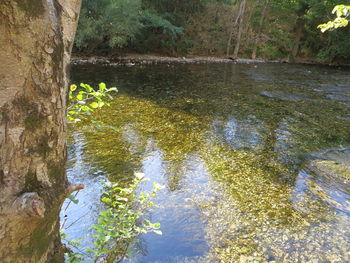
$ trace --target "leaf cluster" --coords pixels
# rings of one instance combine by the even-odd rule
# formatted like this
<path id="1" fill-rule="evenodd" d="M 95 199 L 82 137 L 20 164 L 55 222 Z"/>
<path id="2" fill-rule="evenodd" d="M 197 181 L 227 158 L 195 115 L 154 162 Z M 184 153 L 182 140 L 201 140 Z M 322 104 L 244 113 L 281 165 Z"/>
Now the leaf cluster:
<path id="1" fill-rule="evenodd" d="M 321 29 L 322 33 L 323 32 L 330 30 L 333 30 L 341 27 L 345 27 L 347 26 L 349 22 L 348 18 L 350 14 L 350 6 L 342 5 L 336 5 L 332 11 L 332 14 L 336 14 L 337 17 L 332 21 L 328 21 L 327 23 L 321 24 L 317 27 Z"/>
<path id="2" fill-rule="evenodd" d="M 68 113 L 67 117 L 70 122 L 91 121 L 91 114 L 97 109 L 99 109 L 106 105 L 109 106 L 111 105 L 105 99 L 112 99 L 111 92 L 117 92 L 117 88 L 113 87 L 111 88 L 107 88 L 105 83 L 100 83 L 97 90 L 93 89 L 89 84 L 80 83 L 79 87 L 75 84 L 70 85 L 69 92 L 69 100 Z"/>
<path id="3" fill-rule="evenodd" d="M 135 178 L 129 187 L 121 187 L 118 183 L 105 182 L 105 189 L 102 194 L 101 201 L 106 205 L 106 210 L 100 212 L 98 219 L 98 223 L 92 226 L 94 230 L 93 240 L 93 247 L 89 248 L 85 251 L 81 251 L 80 246 L 80 241 L 67 241 L 69 246 L 75 248 L 78 252 L 69 252 L 65 254 L 66 260 L 71 263 L 76 263 L 83 262 L 86 258 L 90 258 L 94 262 L 119 262 L 131 251 L 130 247 L 136 242 L 136 238 L 141 234 L 145 234 L 152 232 L 161 235 L 160 224 L 151 222 L 147 217 L 147 212 L 156 206 L 153 201 L 158 191 L 164 187 L 154 181 L 153 188 L 150 192 L 140 192 L 140 187 L 142 183 L 150 179 L 144 178 L 142 173 L 136 173 Z M 67 240 L 66 234 L 62 231 L 61 238 Z"/>
<path id="4" fill-rule="evenodd" d="M 102 195 L 102 202 L 107 206 L 107 210 L 101 212 L 98 219 L 98 223 L 92 227 L 95 231 L 94 238 L 94 247 L 88 251 L 93 254 L 96 259 L 102 258 L 107 262 L 112 262 L 121 260 L 130 251 L 130 247 L 136 240 L 137 236 L 151 232 L 158 234 L 162 234 L 159 223 L 152 223 L 146 216 L 147 211 L 155 206 L 152 200 L 156 195 L 156 193 L 163 187 L 156 183 L 153 184 L 153 190 L 150 192 L 143 192 L 139 193 L 141 183 L 148 180 L 136 174 L 136 178 L 128 188 L 120 187 L 117 183 L 105 182 L 106 189 Z"/>
<path id="5" fill-rule="evenodd" d="M 80 50 L 91 51 L 99 49 L 122 48 L 132 41 L 140 30 L 142 26 L 139 19 L 141 4 L 141 0 L 84 0 L 82 6 L 78 28 L 75 42 L 75 46 Z"/>

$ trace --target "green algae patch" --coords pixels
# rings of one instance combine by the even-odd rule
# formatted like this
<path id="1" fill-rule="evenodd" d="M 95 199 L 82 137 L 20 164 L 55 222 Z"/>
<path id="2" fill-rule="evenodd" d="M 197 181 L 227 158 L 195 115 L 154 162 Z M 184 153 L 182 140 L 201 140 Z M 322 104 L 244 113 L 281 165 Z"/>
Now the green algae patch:
<path id="1" fill-rule="evenodd" d="M 214 192 L 205 190 L 190 197 L 191 205 L 195 205 L 200 217 L 199 225 L 203 225 L 208 247 L 207 256 L 202 262 L 349 262 L 349 216 L 338 209 L 337 205 L 324 199 L 329 193 L 318 187 L 323 177 L 308 173 L 305 168 L 311 154 L 350 144 L 350 123 L 344 118 L 350 114 L 349 107 L 342 102 L 327 99 L 325 92 L 316 89 L 325 89 L 329 76 L 322 80 L 323 69 L 314 69 L 317 73 L 308 86 L 304 85 L 303 70 L 298 67 L 291 69 L 273 65 L 264 65 L 255 68 L 251 65 L 233 65 L 227 69 L 219 65 L 199 65 L 147 67 L 143 65 L 127 68 L 103 68 L 100 72 L 94 68 L 90 73 L 109 75 L 115 80 L 121 93 L 114 98 L 110 107 L 95 113 L 96 119 L 116 128 L 96 132 L 91 126 L 81 129 L 84 139 L 84 149 L 83 158 L 99 171 L 103 171 L 113 181 L 120 181 L 126 184 L 132 180 L 134 172 L 147 168 L 165 181 L 169 195 L 188 191 L 186 183 L 206 173 Z M 338 178 L 346 178 L 346 170 L 334 163 L 320 163 L 316 166 L 325 173 L 344 174 Z M 287 94 L 299 94 L 297 98 L 292 97 L 282 100 L 273 96 L 261 96 L 264 91 Z M 345 200 L 350 196 L 349 192 L 339 192 L 336 185 L 329 185 L 330 193 L 336 193 Z M 184 235 L 189 240 L 192 232 L 190 228 Z M 165 202 L 160 205 L 165 207 L 173 205 Z M 193 192 L 199 189 L 191 185 Z M 184 215 L 173 215 L 182 219 Z M 189 205 L 179 202 L 178 206 Z M 342 80 L 347 83 L 348 76 Z"/>
<path id="2" fill-rule="evenodd" d="M 224 197 L 214 203 L 203 205 L 199 204 L 208 222 L 207 233 L 211 245 L 210 256 L 222 262 L 265 262 L 269 261 L 282 262 L 305 262 L 314 260 L 319 261 L 334 261 L 343 257 L 336 256 L 342 251 L 342 247 L 346 247 L 347 237 L 340 235 L 334 235 L 336 231 L 329 229 L 329 225 L 337 217 L 336 212 L 324 205 L 322 201 L 304 193 L 296 193 L 290 180 L 278 181 L 278 178 L 288 178 L 292 175 L 289 169 L 272 158 L 268 160 L 261 157 L 262 155 L 249 153 L 242 151 L 233 151 L 219 144 L 204 155 L 209 170 L 214 179 L 219 181 L 225 191 Z M 349 234 L 350 232 L 346 227 L 342 225 L 341 230 Z M 327 251 L 323 249 L 326 244 L 333 248 Z"/>
<path id="3" fill-rule="evenodd" d="M 151 141 L 157 142 L 157 147 L 163 154 L 164 161 L 174 164 L 180 164 L 185 160 L 187 155 L 191 154 L 199 150 L 203 141 L 202 133 L 207 125 L 195 116 L 179 111 L 173 111 L 146 100 L 120 95 L 113 102 L 110 111 L 100 111 L 96 116 L 98 120 L 102 120 L 112 126 L 117 128 L 117 130 L 105 129 L 97 133 L 92 129 L 84 129 L 84 132 L 88 138 L 87 151 L 87 156 L 92 156 L 99 166 L 108 171 L 111 176 L 118 176 L 122 170 L 125 177 L 122 180 L 130 181 L 133 175 L 133 171 L 139 169 L 143 158 L 142 153 L 146 152 L 147 144 Z"/>
<path id="4" fill-rule="evenodd" d="M 328 227 L 336 217 L 336 213 L 319 200 L 303 193 L 296 194 L 294 188 L 295 172 L 287 165 L 282 164 L 270 144 L 259 145 L 253 150 L 235 149 L 217 140 L 210 129 L 212 119 L 189 114 L 184 111 L 170 109 L 148 100 L 123 95 L 119 95 L 113 102 L 111 111 L 100 111 L 96 117 L 119 129 L 99 131 L 98 137 L 92 129 L 85 130 L 88 141 L 86 154 L 92 157 L 98 166 L 107 171 L 116 179 L 130 181 L 132 177 L 132 171 L 141 169 L 144 155 L 150 142 L 156 143 L 157 149 L 162 152 L 162 161 L 167 164 L 168 188 L 173 191 L 181 187 L 183 165 L 191 154 L 199 153 L 206 165 L 212 179 L 218 182 L 225 197 L 218 202 L 197 204 L 204 214 L 210 214 L 204 218 L 208 222 L 206 230 L 210 246 L 209 258 L 223 262 L 241 261 L 246 262 L 282 261 L 287 262 L 317 260 L 335 260 L 340 252 L 336 245 L 346 246 L 346 237 L 332 235 L 333 231 Z M 323 248 L 328 244 L 335 249 L 324 252 Z M 273 139 L 267 135 L 266 142 L 273 143 Z M 123 178 L 118 177 L 123 172 Z M 293 251 L 296 247 L 298 252 Z"/>

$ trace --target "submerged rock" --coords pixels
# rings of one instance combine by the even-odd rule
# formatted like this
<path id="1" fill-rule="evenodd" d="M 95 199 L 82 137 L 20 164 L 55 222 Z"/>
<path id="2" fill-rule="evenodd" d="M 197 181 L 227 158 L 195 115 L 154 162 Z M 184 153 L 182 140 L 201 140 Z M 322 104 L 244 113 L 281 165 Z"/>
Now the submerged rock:
<path id="1" fill-rule="evenodd" d="M 283 93 L 285 92 L 277 91 L 264 91 L 260 93 L 261 96 L 270 98 L 275 99 L 285 100 L 290 101 L 302 101 L 309 100 L 308 98 L 304 97 L 299 94 Z"/>
<path id="2" fill-rule="evenodd" d="M 317 174 L 318 175 L 323 176 L 332 177 L 344 180 L 350 182 L 350 163 L 349 165 L 345 165 L 344 163 L 337 162 L 333 160 L 312 160 L 307 166 L 307 168 L 311 170 Z"/>
<path id="3" fill-rule="evenodd" d="M 333 94 L 325 96 L 329 99 L 333 100 L 346 102 L 350 102 L 350 94 Z"/>
<path id="4" fill-rule="evenodd" d="M 305 190 L 310 191 L 315 197 L 320 199 L 331 207 L 335 208 L 346 213 L 350 213 L 350 163 L 344 162 L 344 160 L 318 159 L 314 159 L 305 165 L 303 179 Z"/>
<path id="5" fill-rule="evenodd" d="M 330 148 L 326 150 L 321 152 L 316 153 L 312 153 L 310 154 L 310 158 L 314 160 L 330 160 L 335 162 L 344 164 L 345 166 L 349 166 L 350 164 L 350 148 Z"/>

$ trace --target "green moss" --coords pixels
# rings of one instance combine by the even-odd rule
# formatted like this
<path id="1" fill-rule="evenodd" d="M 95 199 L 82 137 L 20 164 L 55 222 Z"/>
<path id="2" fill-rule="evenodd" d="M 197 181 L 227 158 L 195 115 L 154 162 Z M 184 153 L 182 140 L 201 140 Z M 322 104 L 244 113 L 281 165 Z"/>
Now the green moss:
<path id="1" fill-rule="evenodd" d="M 54 231 L 52 231 L 52 226 L 56 224 L 58 213 L 57 205 L 56 207 L 46 213 L 45 220 L 43 218 L 31 235 L 30 240 L 25 247 L 19 247 L 19 251 L 25 255 L 28 255 L 28 257 L 32 257 L 33 255 L 37 263 L 47 251 L 55 238 L 55 237 L 59 236 L 59 228 L 56 226 Z"/>
<path id="2" fill-rule="evenodd" d="M 42 192 L 42 187 L 40 183 L 37 179 L 37 178 L 36 174 L 32 173 L 28 173 L 25 178 L 25 185 L 23 189 L 22 193 L 31 192 L 35 192 L 39 194 L 40 197 Z"/>
<path id="3" fill-rule="evenodd" d="M 48 197 L 54 199 L 58 196 L 63 192 L 65 191 L 65 182 L 66 178 L 65 175 L 66 169 L 65 162 L 60 162 L 62 163 L 48 164 L 48 175 L 50 180 L 54 185 L 54 189 L 55 190 L 51 191 L 52 196 Z"/>
<path id="4" fill-rule="evenodd" d="M 0 170 L 0 184 L 4 184 L 4 174 L 3 170 Z"/>
<path id="5" fill-rule="evenodd" d="M 15 1 L 20 9 L 25 12 L 26 16 L 33 18 L 34 18 L 38 17 L 44 13 L 45 9 L 43 3 L 43 1 L 39 0 L 15 0 Z"/>
<path id="6" fill-rule="evenodd" d="M 25 120 L 25 127 L 27 130 L 31 130 L 33 131 L 40 127 L 42 122 L 43 116 L 39 112 L 35 111 L 31 113 L 30 113 L 28 117 Z"/>
<path id="7" fill-rule="evenodd" d="M 60 165 L 49 165 L 48 169 L 48 173 L 50 178 L 56 178 L 61 176 L 63 176 L 61 175 L 65 173 L 65 165 L 64 164 Z"/>
<path id="8" fill-rule="evenodd" d="M 51 148 L 49 147 L 48 142 L 49 140 L 47 136 L 42 136 L 39 141 L 35 150 L 35 152 L 39 153 L 41 156 L 46 157 L 49 152 L 50 152 Z"/>
<path id="9" fill-rule="evenodd" d="M 13 103 L 18 109 L 18 110 L 28 113 L 26 112 L 31 111 L 35 108 L 35 104 L 31 102 L 25 97 L 23 96 L 24 97 L 19 97 L 14 100 Z"/>
<path id="10" fill-rule="evenodd" d="M 13 103 L 16 107 L 16 111 L 17 110 L 25 115 L 29 115 L 25 118 L 24 122 L 26 130 L 30 130 L 33 131 L 42 125 L 42 122 L 44 118 L 43 114 L 38 111 L 38 105 L 23 96 L 23 97 L 16 98 Z"/>

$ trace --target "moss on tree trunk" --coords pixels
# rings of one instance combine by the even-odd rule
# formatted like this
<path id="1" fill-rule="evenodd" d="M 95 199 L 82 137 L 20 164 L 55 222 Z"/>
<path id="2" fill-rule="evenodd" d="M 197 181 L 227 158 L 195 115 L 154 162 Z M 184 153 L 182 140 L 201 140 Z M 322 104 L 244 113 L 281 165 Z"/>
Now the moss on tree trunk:
<path id="1" fill-rule="evenodd" d="M 59 248 L 60 241 L 59 232 L 59 210 L 70 189 L 65 173 L 66 148 L 65 133 L 67 73 L 66 74 L 80 8 L 80 0 L 22 0 L 1 0 L 0 5 L 0 117 L 0 262 L 56 262 L 63 261 L 63 255 Z"/>

